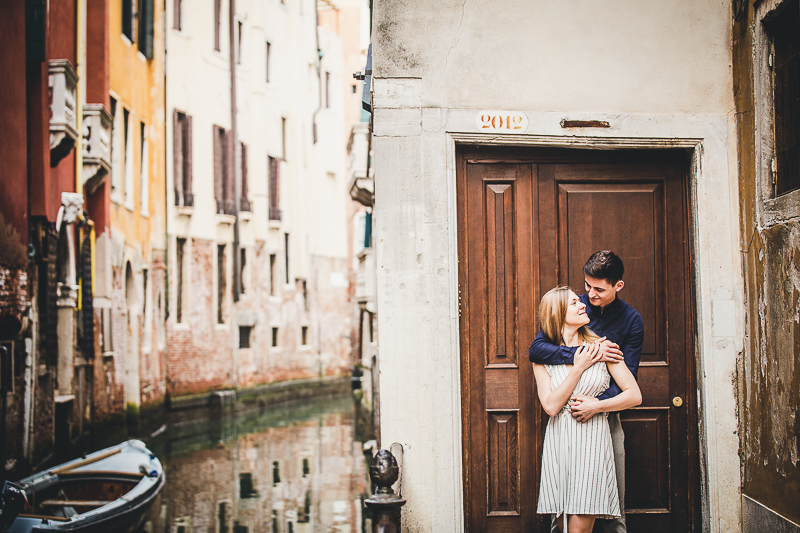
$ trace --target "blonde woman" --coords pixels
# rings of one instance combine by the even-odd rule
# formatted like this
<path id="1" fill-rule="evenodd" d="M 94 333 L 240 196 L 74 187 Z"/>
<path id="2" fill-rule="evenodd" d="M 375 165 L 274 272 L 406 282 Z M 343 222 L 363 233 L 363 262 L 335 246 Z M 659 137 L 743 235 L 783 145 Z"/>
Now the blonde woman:
<path id="1" fill-rule="evenodd" d="M 554 344 L 580 347 L 576 352 L 573 365 L 546 365 L 532 364 L 539 397 L 543 407 L 550 416 L 544 442 L 539 499 L 537 513 L 557 515 L 559 528 L 570 533 L 590 533 L 597 517 L 614 518 L 620 516 L 620 510 L 611 437 L 606 413 L 602 412 L 581 423 L 570 415 L 568 401 L 575 395 L 598 396 L 609 387 L 611 375 L 622 391 L 620 395 L 601 401 L 604 405 L 602 411 L 619 411 L 641 404 L 641 393 L 631 371 L 623 364 L 608 364 L 600 361 L 599 338 L 585 326 L 589 323 L 585 305 L 569 287 L 557 287 L 545 294 L 541 300 L 539 312 L 543 334 Z"/>

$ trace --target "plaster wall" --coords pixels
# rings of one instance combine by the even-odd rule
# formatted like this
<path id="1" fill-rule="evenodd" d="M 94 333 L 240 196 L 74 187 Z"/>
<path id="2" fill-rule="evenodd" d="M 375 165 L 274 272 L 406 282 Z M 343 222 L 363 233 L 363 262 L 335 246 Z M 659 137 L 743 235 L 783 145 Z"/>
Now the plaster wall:
<path id="1" fill-rule="evenodd" d="M 455 185 L 455 149 L 458 142 L 599 148 L 683 147 L 692 153 L 691 196 L 697 339 L 696 348 L 703 520 L 705 531 L 740 530 L 739 467 L 734 375 L 743 337 L 742 282 L 739 251 L 737 169 L 730 61 L 729 4 L 677 1 L 667 9 L 655 4 L 625 1 L 513 2 L 498 12 L 488 0 L 461 3 L 450 2 L 376 1 L 374 8 L 374 54 L 376 78 L 373 83 L 375 187 L 375 235 L 378 266 L 377 296 L 379 313 L 381 442 L 385 448 L 395 441 L 403 445 L 404 529 L 414 532 L 463 530 Z M 528 119 L 527 129 L 514 135 L 480 133 L 475 121 L 480 109 L 521 111 Z M 568 130 L 559 126 L 563 118 L 609 121 L 609 129 Z"/>

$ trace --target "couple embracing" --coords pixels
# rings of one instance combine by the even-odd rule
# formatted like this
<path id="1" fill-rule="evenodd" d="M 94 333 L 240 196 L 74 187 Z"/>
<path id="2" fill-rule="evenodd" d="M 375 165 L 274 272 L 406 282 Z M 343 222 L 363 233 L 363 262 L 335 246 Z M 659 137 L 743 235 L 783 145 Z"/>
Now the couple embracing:
<path id="1" fill-rule="evenodd" d="M 556 287 L 543 296 L 539 310 L 541 330 L 530 348 L 529 357 L 532 362 L 537 391 L 543 407 L 550 417 L 544 440 L 539 498 L 537 513 L 553 515 L 552 530 L 557 527 L 566 533 L 590 533 L 597 518 L 609 519 L 605 525 L 605 532 L 625 532 L 624 503 L 624 437 L 620 423 L 619 411 L 641 404 L 641 395 L 637 382 L 644 331 L 641 315 L 616 295 L 623 287 L 624 264 L 617 255 L 609 251 L 598 251 L 591 256 L 584 267 L 586 293 L 578 297 L 569 287 Z"/>

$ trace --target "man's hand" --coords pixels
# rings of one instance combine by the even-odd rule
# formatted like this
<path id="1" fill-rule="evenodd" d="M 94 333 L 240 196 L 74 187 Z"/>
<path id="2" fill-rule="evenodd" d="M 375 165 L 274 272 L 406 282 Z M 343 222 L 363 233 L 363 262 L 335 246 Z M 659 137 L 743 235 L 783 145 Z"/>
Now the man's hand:
<path id="1" fill-rule="evenodd" d="M 610 341 L 605 337 L 603 337 L 594 342 L 600 346 L 601 361 L 612 363 L 624 362 L 623 354 L 620 349 L 619 345 Z"/>
<path id="2" fill-rule="evenodd" d="M 572 415 L 578 422 L 585 422 L 600 412 L 600 401 L 595 397 L 584 395 L 578 395 L 571 398 L 568 404 Z"/>

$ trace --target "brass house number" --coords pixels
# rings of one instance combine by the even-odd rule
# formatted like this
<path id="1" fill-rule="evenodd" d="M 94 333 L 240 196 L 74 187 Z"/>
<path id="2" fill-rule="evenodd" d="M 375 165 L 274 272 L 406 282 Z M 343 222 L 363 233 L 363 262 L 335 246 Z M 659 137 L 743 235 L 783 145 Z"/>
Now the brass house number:
<path id="1" fill-rule="evenodd" d="M 482 132 L 505 133 L 520 133 L 526 131 L 528 127 L 528 119 L 525 113 L 514 111 L 515 112 L 503 111 L 480 111 L 476 116 L 475 121 L 477 129 Z"/>

